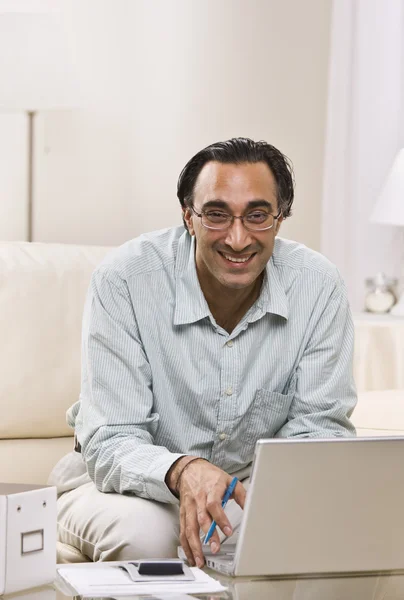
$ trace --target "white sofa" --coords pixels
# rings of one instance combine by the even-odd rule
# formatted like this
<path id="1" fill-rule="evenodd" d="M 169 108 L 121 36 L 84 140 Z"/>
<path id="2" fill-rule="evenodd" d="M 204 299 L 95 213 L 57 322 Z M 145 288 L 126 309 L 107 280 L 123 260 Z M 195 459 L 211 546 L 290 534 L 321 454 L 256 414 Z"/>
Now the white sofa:
<path id="1" fill-rule="evenodd" d="M 65 414 L 68 407 L 78 399 L 80 383 L 80 347 L 82 311 L 91 273 L 107 252 L 107 248 L 54 244 L 3 242 L 0 246 L 0 311 L 1 333 L 0 350 L 1 354 L 0 399 L 0 482 L 46 483 L 53 465 L 73 447 L 72 430 L 66 425 Z"/>
<path id="2" fill-rule="evenodd" d="M 357 430 L 357 435 L 361 437 L 386 436 L 404 436 L 404 390 L 379 390 L 377 391 L 367 391 L 358 393 L 358 402 L 351 419 Z"/>
<path id="3" fill-rule="evenodd" d="M 80 383 L 80 346 L 82 311 L 91 273 L 109 250 L 108 248 L 54 244 L 3 242 L 0 246 L 0 313 L 1 327 L 0 428 L 0 482 L 45 483 L 54 464 L 73 447 L 72 432 L 65 423 L 65 411 L 78 399 Z M 404 391 L 362 393 L 352 419 L 361 435 L 395 435 L 404 433 Z"/>

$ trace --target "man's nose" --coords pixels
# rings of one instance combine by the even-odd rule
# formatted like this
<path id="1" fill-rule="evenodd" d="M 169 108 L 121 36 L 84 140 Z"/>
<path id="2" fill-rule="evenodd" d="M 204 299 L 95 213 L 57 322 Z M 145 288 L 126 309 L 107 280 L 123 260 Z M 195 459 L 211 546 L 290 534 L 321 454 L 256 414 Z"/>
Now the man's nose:
<path id="1" fill-rule="evenodd" d="M 243 224 L 241 219 L 236 218 L 230 226 L 227 232 L 225 243 L 235 251 L 240 252 L 252 243 L 251 233 L 245 228 Z"/>

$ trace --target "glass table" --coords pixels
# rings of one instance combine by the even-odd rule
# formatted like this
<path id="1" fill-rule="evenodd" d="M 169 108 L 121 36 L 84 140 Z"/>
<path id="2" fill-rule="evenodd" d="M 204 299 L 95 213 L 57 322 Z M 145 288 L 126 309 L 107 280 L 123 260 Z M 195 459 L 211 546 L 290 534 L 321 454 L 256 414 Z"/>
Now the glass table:
<path id="1" fill-rule="evenodd" d="M 184 600 L 192 597 L 207 600 L 354 600 L 404 600 L 404 572 L 399 574 L 377 574 L 336 577 L 275 580 L 236 578 L 229 578 L 207 570 L 209 574 L 219 580 L 228 589 L 222 593 L 190 596 L 170 596 L 170 600 Z M 3 597 L 5 600 L 13 598 L 21 600 L 80 600 L 81 596 L 77 596 L 61 579 L 56 579 L 53 585 L 46 586 Z M 142 598 L 151 600 L 154 596 L 136 596 Z M 126 598 L 135 599 L 134 595 Z M 113 600 L 110 598 L 105 598 L 101 600 Z"/>

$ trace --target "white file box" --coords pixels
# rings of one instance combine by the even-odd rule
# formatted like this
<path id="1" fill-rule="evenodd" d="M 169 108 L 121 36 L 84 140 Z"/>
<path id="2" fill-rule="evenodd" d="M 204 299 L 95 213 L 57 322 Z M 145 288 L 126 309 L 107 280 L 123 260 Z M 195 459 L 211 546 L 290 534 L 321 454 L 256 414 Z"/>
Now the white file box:
<path id="1" fill-rule="evenodd" d="M 6 594 L 51 583 L 56 575 L 56 501 L 57 497 L 56 487 L 22 484 L 0 483 L 0 595 Z"/>

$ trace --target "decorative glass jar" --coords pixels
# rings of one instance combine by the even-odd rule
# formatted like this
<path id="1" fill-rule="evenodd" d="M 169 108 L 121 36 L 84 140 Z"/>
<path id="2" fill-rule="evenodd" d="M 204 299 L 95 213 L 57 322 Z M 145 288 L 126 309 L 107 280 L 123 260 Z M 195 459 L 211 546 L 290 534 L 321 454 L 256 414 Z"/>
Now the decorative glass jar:
<path id="1" fill-rule="evenodd" d="M 383 273 L 378 273 L 375 277 L 366 279 L 366 285 L 368 290 L 365 299 L 365 309 L 370 312 L 377 313 L 388 313 L 397 301 L 396 295 L 394 289 L 397 283 L 397 279 L 389 278 Z"/>

